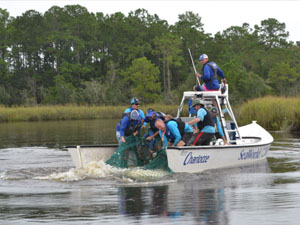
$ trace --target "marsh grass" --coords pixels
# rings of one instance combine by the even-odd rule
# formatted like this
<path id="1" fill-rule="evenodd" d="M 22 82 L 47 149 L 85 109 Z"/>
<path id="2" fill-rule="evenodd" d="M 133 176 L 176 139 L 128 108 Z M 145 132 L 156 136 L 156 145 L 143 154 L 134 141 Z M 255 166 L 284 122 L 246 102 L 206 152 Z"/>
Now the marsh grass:
<path id="1" fill-rule="evenodd" d="M 66 106 L 56 105 L 54 106 L 45 106 L 23 107 L 8 107 L 0 106 L 0 122 L 7 122 L 30 121 L 36 121 L 59 120 L 71 120 L 94 119 L 116 119 L 121 118 L 123 112 L 129 106 L 84 106 L 68 105 Z M 167 114 L 171 114 L 176 117 L 178 106 L 172 105 L 148 105 L 140 108 L 145 112 L 145 115 L 148 108 L 152 108 L 158 111 L 161 111 Z M 182 110 L 187 114 L 187 109 Z"/>
<path id="2" fill-rule="evenodd" d="M 265 97 L 261 98 L 255 99 L 243 104 L 239 107 L 233 107 L 237 121 L 240 126 L 250 123 L 254 120 L 259 124 L 268 130 L 283 130 L 300 131 L 300 98 Z M 123 112 L 128 106 L 82 106 L 70 105 L 64 106 L 58 105 L 52 106 L 17 107 L 8 107 L 0 106 L 0 122 L 34 121 L 61 120 L 74 120 L 97 119 L 116 119 L 121 118 Z M 178 105 L 166 105 L 154 104 L 140 107 L 146 115 L 147 108 L 151 108 L 175 116 L 177 115 Z M 187 115 L 187 107 L 184 106 L 182 115 Z"/>
<path id="3" fill-rule="evenodd" d="M 244 104 L 235 111 L 236 116 L 240 126 L 247 124 L 254 120 L 258 122 L 260 125 L 269 130 L 295 131 L 299 131 L 300 127 L 300 98 L 292 97 L 287 98 L 279 97 L 265 97 L 252 100 Z"/>

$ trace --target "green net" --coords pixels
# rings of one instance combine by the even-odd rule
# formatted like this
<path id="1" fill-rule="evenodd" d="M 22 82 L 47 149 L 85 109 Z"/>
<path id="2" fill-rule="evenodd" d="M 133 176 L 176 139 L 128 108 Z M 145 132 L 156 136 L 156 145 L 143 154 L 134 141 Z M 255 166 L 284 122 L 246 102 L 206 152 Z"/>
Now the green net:
<path id="1" fill-rule="evenodd" d="M 154 146 L 153 150 L 149 151 L 149 142 L 145 138 L 136 136 L 130 136 L 126 138 L 126 143 L 121 143 L 110 159 L 105 162 L 112 166 L 120 168 L 137 167 L 143 167 L 150 170 L 161 169 L 169 171 L 166 153 L 164 148 L 162 148 L 162 143 L 159 137 L 155 139 Z"/>
<path id="2" fill-rule="evenodd" d="M 148 164 L 143 167 L 146 169 L 152 170 L 155 169 L 160 169 L 165 170 L 171 172 L 171 171 L 168 166 L 167 156 L 165 150 L 165 148 L 163 148 L 159 150 L 156 155 Z"/>

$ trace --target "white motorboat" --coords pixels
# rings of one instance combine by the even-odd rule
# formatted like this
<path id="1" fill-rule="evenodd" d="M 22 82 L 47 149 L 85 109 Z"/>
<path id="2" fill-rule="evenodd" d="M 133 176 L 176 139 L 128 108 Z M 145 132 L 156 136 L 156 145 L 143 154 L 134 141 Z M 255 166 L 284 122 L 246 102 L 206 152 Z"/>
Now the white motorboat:
<path id="1" fill-rule="evenodd" d="M 254 121 L 250 124 L 238 128 L 238 126 L 230 105 L 228 98 L 228 85 L 226 85 L 224 94 L 220 91 L 192 92 L 184 92 L 182 101 L 179 107 L 177 117 L 179 117 L 185 101 L 190 98 L 195 99 L 199 99 L 208 107 L 214 103 L 218 108 L 220 121 L 226 138 L 230 145 L 219 144 L 206 146 L 195 146 L 173 147 L 168 147 L 166 150 L 169 168 L 174 172 L 188 172 L 192 173 L 199 172 L 206 170 L 230 167 L 238 166 L 259 161 L 265 159 L 274 138 L 268 132 Z M 190 117 L 180 117 L 185 121 L 189 121 L 193 117 L 189 116 Z M 228 115 L 223 115 L 225 111 Z"/>
<path id="2" fill-rule="evenodd" d="M 221 140 L 214 144 L 207 146 L 186 146 L 178 147 L 174 146 L 166 148 L 167 159 L 169 168 L 174 172 L 182 172 L 195 173 L 207 170 L 230 167 L 239 166 L 259 161 L 265 159 L 274 138 L 268 132 L 254 121 L 250 124 L 240 127 L 237 124 L 228 99 L 228 85 L 224 86 L 226 90 L 223 94 L 221 91 L 193 92 L 184 92 L 182 100 L 178 110 L 177 116 L 186 121 L 193 119 L 191 115 L 188 117 L 181 117 L 180 115 L 185 102 L 189 99 L 200 99 L 208 108 L 213 104 L 218 107 L 220 120 L 224 133 L 229 145 L 225 145 Z M 89 162 L 101 160 L 105 161 L 109 159 L 117 148 L 117 145 L 101 145 L 97 146 L 66 146 L 71 155 L 73 161 L 76 167 L 85 167 Z M 225 110 L 228 115 L 223 115 Z"/>

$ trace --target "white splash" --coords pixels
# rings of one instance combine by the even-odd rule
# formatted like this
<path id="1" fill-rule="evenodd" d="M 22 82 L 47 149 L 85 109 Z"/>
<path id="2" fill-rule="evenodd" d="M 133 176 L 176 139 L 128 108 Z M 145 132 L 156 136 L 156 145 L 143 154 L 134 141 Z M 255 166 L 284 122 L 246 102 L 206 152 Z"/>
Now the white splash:
<path id="1" fill-rule="evenodd" d="M 101 161 L 94 162 L 90 162 L 86 167 L 82 168 L 73 168 L 66 172 L 54 173 L 47 176 L 37 177 L 33 178 L 35 179 L 46 180 L 67 181 L 78 181 L 83 180 L 89 178 L 102 178 L 107 177 L 112 175 L 116 169 L 109 165 L 105 164 L 105 162 L 101 160 Z"/>
<path id="2" fill-rule="evenodd" d="M 1 174 L 0 172 L 0 179 L 3 180 L 7 179 L 7 177 L 6 172 L 2 172 Z"/>
<path id="3" fill-rule="evenodd" d="M 105 178 L 111 176 L 111 177 L 120 178 L 121 182 L 125 183 L 144 182 L 150 182 L 157 181 L 168 174 L 168 171 L 158 170 L 146 170 L 139 168 L 121 169 L 113 167 L 105 163 L 105 162 L 101 160 L 96 162 L 90 162 L 86 167 L 82 168 L 73 168 L 66 172 L 54 173 L 47 176 L 35 177 L 34 179 L 44 180 L 67 181 L 78 181 L 90 178 L 96 179 L 101 178 Z"/>
<path id="4" fill-rule="evenodd" d="M 13 176 L 10 175 L 6 172 L 8 171 L 3 171 L 5 172 L 0 173 L 0 180 L 19 180 L 20 178 L 21 177 Z"/>

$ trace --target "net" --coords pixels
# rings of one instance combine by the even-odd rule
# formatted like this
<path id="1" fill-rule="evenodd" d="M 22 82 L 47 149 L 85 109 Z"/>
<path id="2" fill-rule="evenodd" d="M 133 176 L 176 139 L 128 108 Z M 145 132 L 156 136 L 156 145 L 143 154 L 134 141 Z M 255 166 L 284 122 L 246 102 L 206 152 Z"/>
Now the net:
<path id="1" fill-rule="evenodd" d="M 165 148 L 163 148 L 158 151 L 156 156 L 146 165 L 144 167 L 145 169 L 150 170 L 158 169 L 165 170 L 171 172 L 173 172 L 169 169 L 168 165 L 167 156 L 165 150 Z"/>
<path id="2" fill-rule="evenodd" d="M 126 138 L 126 143 L 121 143 L 110 159 L 105 162 L 112 166 L 120 168 L 137 167 L 143 167 L 144 169 L 151 170 L 160 169 L 168 171 L 172 171 L 168 167 L 167 156 L 164 148 L 162 148 L 162 143 L 159 137 L 155 139 L 153 151 L 149 151 L 149 141 L 142 137 L 134 136 L 130 136 Z"/>

